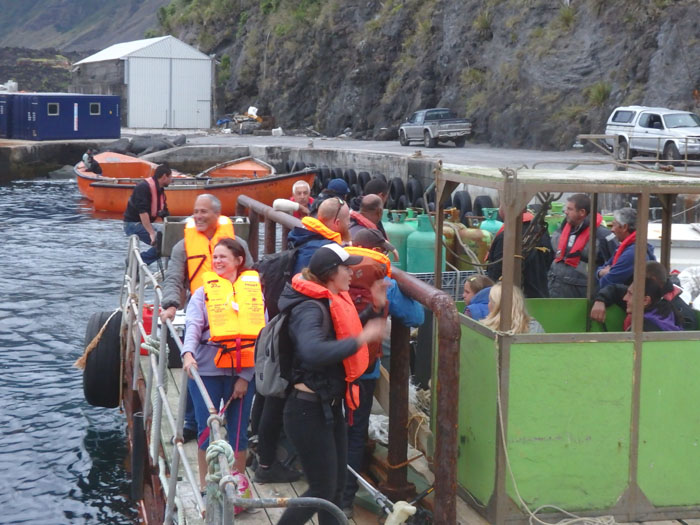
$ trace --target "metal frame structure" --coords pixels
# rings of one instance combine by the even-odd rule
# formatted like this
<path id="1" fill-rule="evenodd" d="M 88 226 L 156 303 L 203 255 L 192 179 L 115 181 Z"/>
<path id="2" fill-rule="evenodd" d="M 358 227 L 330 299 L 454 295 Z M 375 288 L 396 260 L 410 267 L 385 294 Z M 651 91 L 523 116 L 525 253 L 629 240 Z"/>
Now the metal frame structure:
<path id="1" fill-rule="evenodd" d="M 597 213 L 598 193 L 623 193 L 639 195 L 638 207 L 636 247 L 646 247 L 650 195 L 658 195 L 663 204 L 661 251 L 661 262 L 668 269 L 670 260 L 672 204 L 676 195 L 684 193 L 700 194 L 700 178 L 658 173 L 579 170 L 472 168 L 454 165 L 443 165 L 436 170 L 436 231 L 441 231 L 443 221 L 442 204 L 460 183 L 499 190 L 505 214 L 501 317 L 500 332 L 494 332 L 463 316 L 461 323 L 478 332 L 496 339 L 498 357 L 499 415 L 497 423 L 495 489 L 489 502 L 478 502 L 467 493 L 467 497 L 476 503 L 475 507 L 492 523 L 525 522 L 529 516 L 507 494 L 508 479 L 506 442 L 509 402 L 510 346 L 519 342 L 537 343 L 575 343 L 582 340 L 581 334 L 542 334 L 508 335 L 512 319 L 512 289 L 521 282 L 521 212 L 539 191 L 589 193 L 592 197 L 592 216 Z M 578 513 L 584 515 L 613 514 L 616 518 L 626 522 L 700 517 L 700 506 L 686 507 L 654 507 L 637 484 L 639 440 L 640 393 L 642 342 L 688 340 L 688 332 L 643 332 L 643 294 L 633 294 L 632 332 L 608 333 L 585 333 L 585 340 L 590 342 L 621 341 L 634 343 L 634 370 L 632 397 L 632 416 L 630 432 L 629 485 L 619 501 L 609 510 Z M 635 250 L 634 275 L 644 275 L 646 262 L 645 248 Z M 436 286 L 440 287 L 441 249 L 435 249 Z M 588 300 L 592 299 L 595 265 L 591 264 L 588 269 Z M 595 235 L 590 235 L 589 252 L 595 254 Z M 449 438 L 457 440 L 457 428 Z"/>

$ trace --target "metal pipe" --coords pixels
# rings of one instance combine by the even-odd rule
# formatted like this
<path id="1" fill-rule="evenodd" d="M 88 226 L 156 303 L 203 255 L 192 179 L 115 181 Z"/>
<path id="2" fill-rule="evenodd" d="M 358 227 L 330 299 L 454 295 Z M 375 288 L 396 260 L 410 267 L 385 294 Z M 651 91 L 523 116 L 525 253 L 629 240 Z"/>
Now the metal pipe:
<path id="1" fill-rule="evenodd" d="M 405 463 L 407 459 L 408 435 L 407 430 L 408 420 L 410 360 L 409 329 L 395 318 L 391 322 L 390 389 L 389 424 L 389 439 L 387 461 L 389 465 L 386 483 L 382 484 L 381 489 L 389 498 L 395 501 L 411 499 L 415 494 L 415 485 L 407 482 L 407 464 L 399 468 L 393 466 Z"/>
<path id="2" fill-rule="evenodd" d="M 275 253 L 276 249 L 276 223 L 272 220 L 266 217 L 264 221 L 264 254 L 268 254 Z"/>
<path id="3" fill-rule="evenodd" d="M 131 500 L 136 501 L 143 499 L 143 493 L 144 473 L 145 469 L 144 462 L 144 456 L 146 448 L 145 430 L 144 423 L 144 414 L 141 412 L 135 412 L 132 417 L 133 422 L 132 431 L 131 466 L 131 475 L 132 479 L 131 486 Z"/>

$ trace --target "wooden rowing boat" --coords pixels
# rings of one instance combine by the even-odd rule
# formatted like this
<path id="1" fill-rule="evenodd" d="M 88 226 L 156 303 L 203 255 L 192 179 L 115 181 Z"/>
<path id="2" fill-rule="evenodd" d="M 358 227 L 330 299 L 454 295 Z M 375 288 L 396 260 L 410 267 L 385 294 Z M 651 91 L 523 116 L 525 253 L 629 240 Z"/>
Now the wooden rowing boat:
<path id="1" fill-rule="evenodd" d="M 252 157 L 243 157 L 214 166 L 193 177 L 176 172 L 173 181 L 166 189 L 167 206 L 171 215 L 185 216 L 191 214 L 197 196 L 206 193 L 214 195 L 222 201 L 222 213 L 234 216 L 238 194 L 243 194 L 271 206 L 275 198 L 286 198 L 292 195 L 292 185 L 298 180 L 303 180 L 312 185 L 315 174 L 311 172 L 284 174 L 278 174 L 272 165 Z M 81 194 L 92 201 L 95 210 L 122 213 L 125 209 L 134 187 L 140 180 L 151 176 L 157 164 L 145 160 L 114 153 L 107 152 L 99 154 L 95 157 L 102 168 L 102 176 L 87 172 L 82 162 L 78 163 L 74 169 Z"/>

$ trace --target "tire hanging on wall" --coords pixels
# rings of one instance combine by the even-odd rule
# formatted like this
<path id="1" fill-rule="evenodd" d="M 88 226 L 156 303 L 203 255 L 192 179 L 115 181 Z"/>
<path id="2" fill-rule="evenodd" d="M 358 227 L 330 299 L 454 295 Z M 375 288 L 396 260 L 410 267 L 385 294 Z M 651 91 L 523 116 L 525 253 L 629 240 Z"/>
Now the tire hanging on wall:
<path id="1" fill-rule="evenodd" d="M 368 173 L 370 172 L 362 171 L 358 173 L 358 181 L 364 191 L 365 184 L 366 185 L 371 179 L 371 175 Z"/>
<path id="2" fill-rule="evenodd" d="M 398 177 L 395 177 L 391 179 L 389 186 L 389 193 L 391 198 L 398 203 L 398 199 L 406 193 L 404 184 L 402 179 Z"/>
<path id="3" fill-rule="evenodd" d="M 383 180 L 385 182 L 387 182 L 387 178 L 386 177 L 383 173 L 379 172 L 377 172 L 371 177 L 374 178 L 379 178 Z"/>
<path id="4" fill-rule="evenodd" d="M 475 216 L 484 216 L 483 208 L 494 208 L 493 202 L 490 196 L 486 195 L 481 195 L 474 198 L 473 209 Z"/>
<path id="5" fill-rule="evenodd" d="M 344 180 L 342 167 L 341 168 L 335 167 L 337 168 L 332 168 L 331 173 L 331 179 L 342 179 Z"/>
<path id="6" fill-rule="evenodd" d="M 409 178 L 406 188 L 406 194 L 411 205 L 416 207 L 416 201 L 423 196 L 423 188 L 421 183 L 418 179 L 411 177 L 413 178 Z"/>
<path id="7" fill-rule="evenodd" d="M 118 407 L 120 402 L 120 330 L 122 315 L 121 311 L 115 312 L 96 312 L 89 318 L 86 330 L 85 343 L 86 349 L 99 333 L 102 327 L 107 323 L 104 330 L 92 351 L 87 356 L 83 373 L 83 390 L 86 401 L 93 406 L 112 408 Z"/>
<path id="8" fill-rule="evenodd" d="M 452 199 L 452 205 L 459 210 L 459 218 L 460 222 L 464 223 L 464 218 L 467 212 L 472 212 L 472 205 L 471 198 L 468 191 L 458 191 L 453 194 Z"/>
<path id="9" fill-rule="evenodd" d="M 409 205 L 406 195 L 401 195 L 398 199 L 396 205 L 396 209 L 401 210 L 406 210 Z"/>
<path id="10" fill-rule="evenodd" d="M 344 171 L 344 178 L 350 187 L 353 185 L 358 183 L 358 178 L 356 173 L 354 169 L 349 168 Z"/>

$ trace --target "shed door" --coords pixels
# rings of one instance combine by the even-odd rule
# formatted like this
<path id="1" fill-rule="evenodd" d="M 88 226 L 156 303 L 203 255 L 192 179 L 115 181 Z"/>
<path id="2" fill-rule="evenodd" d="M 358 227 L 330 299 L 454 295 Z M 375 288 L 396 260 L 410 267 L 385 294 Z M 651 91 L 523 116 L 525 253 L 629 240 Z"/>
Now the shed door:
<path id="1" fill-rule="evenodd" d="M 169 111 L 171 94 L 170 93 L 170 59 L 133 57 L 128 60 L 128 108 L 128 126 L 136 128 L 162 128 L 171 127 Z"/>
<path id="2" fill-rule="evenodd" d="M 172 59 L 172 128 L 209 128 L 211 123 L 211 63 L 207 60 L 192 60 Z"/>

